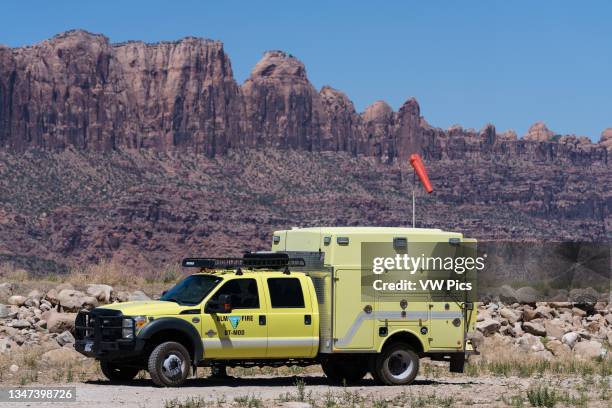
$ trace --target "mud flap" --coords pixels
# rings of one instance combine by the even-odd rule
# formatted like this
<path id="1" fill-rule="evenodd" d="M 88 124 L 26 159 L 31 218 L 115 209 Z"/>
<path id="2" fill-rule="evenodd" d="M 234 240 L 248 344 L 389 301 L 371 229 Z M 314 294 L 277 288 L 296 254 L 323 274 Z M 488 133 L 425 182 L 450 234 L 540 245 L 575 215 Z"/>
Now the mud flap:
<path id="1" fill-rule="evenodd" d="M 455 373 L 463 373 L 464 371 L 465 359 L 465 354 L 463 353 L 455 353 L 451 355 L 450 360 L 450 370 L 448 371 Z"/>

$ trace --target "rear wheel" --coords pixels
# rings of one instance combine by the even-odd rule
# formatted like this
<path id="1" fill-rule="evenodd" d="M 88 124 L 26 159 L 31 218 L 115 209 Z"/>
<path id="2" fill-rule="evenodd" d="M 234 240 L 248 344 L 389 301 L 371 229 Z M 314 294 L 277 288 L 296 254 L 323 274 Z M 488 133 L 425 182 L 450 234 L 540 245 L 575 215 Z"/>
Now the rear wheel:
<path id="1" fill-rule="evenodd" d="M 140 369 L 132 367 L 125 366 L 107 361 L 100 361 L 100 365 L 102 373 L 112 382 L 125 382 L 133 380 L 140 370 Z"/>
<path id="2" fill-rule="evenodd" d="M 148 363 L 148 370 L 152 380 L 156 385 L 164 387 L 172 387 L 182 385 L 189 373 L 191 362 L 189 354 L 185 347 L 181 344 L 176 342 L 166 342 L 157 346 L 150 355 Z"/>
<path id="3" fill-rule="evenodd" d="M 385 347 L 382 352 L 377 357 L 374 364 L 373 377 L 383 384 L 390 385 L 403 385 L 410 384 L 417 375 L 419 367 L 419 356 L 412 350 L 408 344 L 398 342 Z"/>
<path id="4" fill-rule="evenodd" d="M 368 373 L 367 361 L 364 359 L 350 359 L 346 360 L 332 359 L 323 362 L 321 364 L 323 371 L 330 382 L 334 384 L 354 384 L 359 382 Z"/>

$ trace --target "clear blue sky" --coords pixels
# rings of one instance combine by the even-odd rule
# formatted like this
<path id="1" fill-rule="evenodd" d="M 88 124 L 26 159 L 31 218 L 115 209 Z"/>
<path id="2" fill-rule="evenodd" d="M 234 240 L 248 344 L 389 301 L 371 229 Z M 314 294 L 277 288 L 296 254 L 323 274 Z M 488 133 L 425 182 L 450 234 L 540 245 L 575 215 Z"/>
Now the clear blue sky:
<path id="1" fill-rule="evenodd" d="M 456 123 L 477 129 L 492 121 L 500 131 L 513 127 L 521 136 L 534 121 L 543 120 L 556 132 L 586 135 L 597 141 L 603 128 L 612 127 L 612 2 L 602 1 L 426 1 L 256 1 L 107 1 L 74 1 L 6 2 L 0 8 L 0 43 L 17 46 L 35 43 L 62 31 L 78 27 L 106 35 L 114 42 L 135 39 L 148 41 L 171 40 L 190 35 L 222 40 L 231 58 L 236 79 L 241 83 L 266 49 L 283 49 L 304 61 L 310 79 L 317 88 L 327 84 L 346 92 L 360 111 L 376 99 L 385 99 L 396 110 L 410 95 L 418 98 L 424 116 L 433 125 L 445 128 Z"/>

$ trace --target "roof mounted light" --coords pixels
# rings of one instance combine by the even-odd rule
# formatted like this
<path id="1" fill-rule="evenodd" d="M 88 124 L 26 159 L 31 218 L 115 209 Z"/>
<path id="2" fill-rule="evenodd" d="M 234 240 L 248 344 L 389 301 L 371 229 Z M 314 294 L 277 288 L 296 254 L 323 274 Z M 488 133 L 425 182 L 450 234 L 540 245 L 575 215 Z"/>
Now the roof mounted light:
<path id="1" fill-rule="evenodd" d="M 349 245 L 349 237 L 337 237 L 337 244 L 340 245 L 344 246 Z"/>

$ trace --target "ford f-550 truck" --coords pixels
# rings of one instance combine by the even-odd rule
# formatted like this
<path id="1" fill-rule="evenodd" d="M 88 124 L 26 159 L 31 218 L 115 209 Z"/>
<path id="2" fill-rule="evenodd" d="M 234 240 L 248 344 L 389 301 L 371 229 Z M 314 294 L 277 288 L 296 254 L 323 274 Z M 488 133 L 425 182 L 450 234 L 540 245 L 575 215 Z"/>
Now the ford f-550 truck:
<path id="1" fill-rule="evenodd" d="M 421 357 L 450 361 L 450 371 L 462 372 L 466 354 L 472 351 L 466 332 L 473 330 L 476 318 L 473 303 L 464 300 L 440 301 L 431 296 L 412 298 L 409 293 L 401 300 L 363 296 L 360 252 L 365 242 L 388 243 L 399 252 L 409 250 L 408 242 L 453 242 L 468 241 L 461 234 L 432 229 L 355 227 L 309 228 L 275 231 L 270 252 L 246 253 L 243 258 L 187 258 L 182 266 L 199 268 L 199 272 L 189 276 L 155 300 L 111 304 L 78 313 L 76 321 L 76 350 L 100 361 L 102 372 L 112 381 L 129 381 L 145 368 L 157 386 L 180 386 L 195 368 L 207 366 L 222 372 L 226 366 L 305 365 L 320 364 L 330 381 L 338 383 L 357 383 L 369 372 L 378 384 L 396 385 L 411 383 L 417 374 Z"/>

